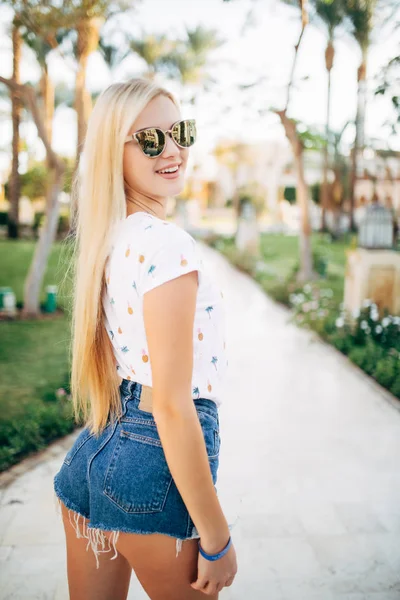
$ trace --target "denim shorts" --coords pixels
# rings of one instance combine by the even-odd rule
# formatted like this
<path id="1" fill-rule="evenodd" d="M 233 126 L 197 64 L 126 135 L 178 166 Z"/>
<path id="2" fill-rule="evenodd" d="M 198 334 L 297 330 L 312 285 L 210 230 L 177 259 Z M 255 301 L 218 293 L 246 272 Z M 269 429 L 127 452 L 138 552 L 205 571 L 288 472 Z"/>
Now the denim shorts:
<path id="1" fill-rule="evenodd" d="M 165 534 L 176 538 L 176 557 L 180 551 L 183 540 L 200 537 L 173 479 L 167 463 L 153 415 L 143 401 L 142 391 L 152 389 L 137 382 L 123 379 L 120 385 L 120 394 L 122 405 L 122 417 L 113 423 L 109 420 L 100 435 L 91 434 L 88 428 L 83 429 L 66 455 L 60 469 L 54 477 L 54 491 L 58 509 L 60 499 L 69 510 L 69 519 L 79 537 L 86 537 L 95 555 L 98 569 L 98 552 L 110 552 L 110 544 L 101 530 L 112 531 L 111 542 L 114 548 L 114 559 L 118 555 L 115 546 L 120 531 L 129 533 L 148 534 L 156 533 Z M 193 399 L 204 437 L 214 488 L 216 484 L 220 449 L 219 418 L 217 404 L 208 398 Z M 79 524 L 79 517 L 86 517 L 86 532 L 82 533 Z"/>

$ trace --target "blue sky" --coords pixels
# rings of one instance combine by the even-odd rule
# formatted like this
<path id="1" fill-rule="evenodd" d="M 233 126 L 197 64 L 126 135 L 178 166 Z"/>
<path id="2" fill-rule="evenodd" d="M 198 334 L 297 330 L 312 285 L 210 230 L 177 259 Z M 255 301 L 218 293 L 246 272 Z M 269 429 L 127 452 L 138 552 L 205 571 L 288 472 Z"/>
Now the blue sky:
<path id="1" fill-rule="evenodd" d="M 284 139 L 284 133 L 277 117 L 267 111 L 264 116 L 259 116 L 258 109 L 267 109 L 272 106 L 283 107 L 286 85 L 293 55 L 293 47 L 300 31 L 299 12 L 275 0 L 233 0 L 227 4 L 219 0 L 141 0 L 134 11 L 120 22 L 119 27 L 137 36 L 141 31 L 163 33 L 173 36 L 182 34 L 186 26 L 193 27 L 200 24 L 206 27 L 217 29 L 219 36 L 227 42 L 213 54 L 210 61 L 210 71 L 218 81 L 218 89 L 212 94 L 199 93 L 196 109 L 189 107 L 184 115 L 196 117 L 201 138 L 197 152 L 207 152 L 218 137 L 236 137 L 249 141 L 258 140 Z M 326 76 L 324 62 L 326 39 L 323 30 L 310 25 L 304 35 L 297 68 L 298 85 L 293 92 L 289 115 L 308 124 L 324 126 L 326 107 Z M 356 73 L 360 57 L 359 51 L 354 41 L 342 32 L 336 43 L 336 55 L 332 78 L 332 127 L 337 130 L 354 117 L 356 105 Z M 366 134 L 382 139 L 382 144 L 400 150 L 400 139 L 388 138 L 388 130 L 381 129 L 391 110 L 388 98 L 373 98 L 374 77 L 396 52 L 396 39 L 384 31 L 374 41 L 369 56 L 369 86 L 371 98 L 367 111 Z M 112 81 L 143 73 L 144 66 L 139 58 L 132 56 L 111 75 L 95 53 L 90 60 L 87 85 L 92 89 L 101 89 Z M 75 146 L 74 112 L 63 108 L 56 113 L 54 132 L 55 149 L 64 154 L 73 154 Z M 54 80 L 73 85 L 74 75 L 72 59 L 69 63 L 55 55 L 51 64 L 50 73 Z M 9 77 L 11 68 L 10 41 L 2 34 L 0 73 Z M 27 50 L 24 61 L 23 79 L 36 79 L 39 73 L 32 56 Z M 264 83 L 243 95 L 237 91 L 237 84 L 257 81 L 262 76 L 266 76 Z M 3 141 L 10 136 L 10 128 L 3 110 L 0 125 L 0 133 Z M 6 31 L 10 13 L 3 8 L 0 12 L 1 34 Z M 253 6 L 254 25 L 241 32 L 246 16 Z M 164 81 L 171 90 L 179 95 L 179 87 L 176 82 Z M 351 142 L 353 131 L 350 126 L 347 130 L 347 142 Z M 32 126 L 28 133 L 32 142 L 36 136 Z"/>

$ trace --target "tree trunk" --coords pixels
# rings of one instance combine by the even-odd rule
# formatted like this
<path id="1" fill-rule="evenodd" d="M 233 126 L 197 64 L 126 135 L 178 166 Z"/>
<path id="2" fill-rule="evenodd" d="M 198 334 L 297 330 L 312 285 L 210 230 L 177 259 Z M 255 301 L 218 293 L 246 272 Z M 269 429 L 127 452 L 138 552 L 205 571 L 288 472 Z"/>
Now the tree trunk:
<path id="1" fill-rule="evenodd" d="M 354 217 L 355 201 L 355 190 L 357 179 L 357 174 L 359 151 L 363 149 L 364 145 L 365 114 L 366 110 L 366 99 L 367 101 L 366 89 L 367 52 L 363 51 L 362 56 L 362 61 L 358 70 L 357 113 L 356 111 L 355 132 L 355 137 L 352 155 L 352 161 L 349 196 L 350 204 L 350 227 L 351 231 L 355 231 L 356 229 Z"/>
<path id="2" fill-rule="evenodd" d="M 286 136 L 290 143 L 293 151 L 297 178 L 297 201 L 299 205 L 301 217 L 301 224 L 299 232 L 300 256 L 300 270 L 297 276 L 297 280 L 302 283 L 309 280 L 315 279 L 316 275 L 313 270 L 311 243 L 311 229 L 309 213 L 309 200 L 308 187 L 306 183 L 304 174 L 303 145 L 297 134 L 296 127 L 294 121 L 288 118 L 286 114 L 286 110 L 277 110 L 276 113 L 280 118 L 285 131 Z"/>
<path id="3" fill-rule="evenodd" d="M 323 178 L 321 194 L 321 207 L 322 211 L 321 228 L 322 232 L 326 230 L 326 213 L 329 203 L 328 179 L 329 161 L 329 149 L 330 127 L 330 115 L 331 93 L 331 72 L 333 64 L 334 54 L 334 48 L 331 40 L 329 40 L 325 53 L 325 60 L 328 78 L 326 123 L 326 143 L 323 150 Z"/>
<path id="4" fill-rule="evenodd" d="M 37 317 L 40 311 L 39 296 L 44 274 L 46 269 L 52 244 L 55 238 L 58 220 L 59 208 L 58 196 L 63 184 L 64 165 L 52 148 L 49 142 L 44 121 L 33 88 L 28 85 L 17 84 L 14 80 L 0 76 L 0 82 L 6 85 L 20 97 L 31 112 L 40 137 L 46 149 L 46 158 L 51 170 L 52 179 L 49 194 L 46 205 L 45 221 L 40 233 L 39 239 L 24 286 L 24 307 L 22 312 L 23 316 Z"/>
<path id="5" fill-rule="evenodd" d="M 90 94 L 86 88 L 86 75 L 88 59 L 91 53 L 97 48 L 99 39 L 99 32 L 103 19 L 99 18 L 94 18 L 87 20 L 83 20 L 77 27 L 77 33 L 78 37 L 77 46 L 77 56 L 78 66 L 75 84 L 75 108 L 77 115 L 77 162 L 83 145 L 88 121 L 92 107 L 92 103 Z"/>
<path id="6" fill-rule="evenodd" d="M 77 161 L 82 150 L 82 147 L 87 125 L 85 106 L 85 82 L 86 76 L 87 56 L 85 57 L 80 57 L 78 64 L 78 68 L 76 76 L 75 89 L 75 108 L 77 115 Z"/>
<path id="7" fill-rule="evenodd" d="M 50 175 L 51 179 L 46 200 L 45 221 L 41 229 L 33 258 L 24 286 L 24 300 L 23 315 L 26 317 L 36 317 L 40 312 L 40 292 L 48 261 L 52 245 L 56 237 L 59 213 L 59 194 L 62 188 L 63 180 L 64 168 L 59 165 L 52 169 Z"/>
<path id="8" fill-rule="evenodd" d="M 52 143 L 52 135 L 53 123 L 55 100 L 55 92 L 54 87 L 49 77 L 48 73 L 47 66 L 44 66 L 40 82 L 40 86 L 41 90 L 43 105 L 43 119 L 47 137 L 50 144 Z"/>
<path id="9" fill-rule="evenodd" d="M 12 127 L 13 131 L 12 144 L 12 166 L 10 180 L 9 196 L 10 206 L 8 214 L 8 238 L 19 238 L 19 209 L 20 187 L 19 164 L 19 147 L 20 141 L 19 132 L 19 128 L 21 117 L 21 103 L 18 92 L 14 89 L 11 89 L 12 117 Z M 13 66 L 12 80 L 20 84 L 20 72 L 21 50 L 22 43 L 19 28 L 15 23 L 12 30 Z"/>

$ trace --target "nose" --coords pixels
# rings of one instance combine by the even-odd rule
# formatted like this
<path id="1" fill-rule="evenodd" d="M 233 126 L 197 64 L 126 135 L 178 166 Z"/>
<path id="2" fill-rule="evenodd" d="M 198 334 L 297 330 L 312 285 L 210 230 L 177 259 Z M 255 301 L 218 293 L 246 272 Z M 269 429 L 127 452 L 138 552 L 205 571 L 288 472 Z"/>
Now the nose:
<path id="1" fill-rule="evenodd" d="M 174 156 L 176 157 L 180 155 L 180 148 L 175 142 L 172 137 L 172 135 L 170 131 L 166 136 L 166 146 L 164 152 L 164 157 L 170 156 Z"/>

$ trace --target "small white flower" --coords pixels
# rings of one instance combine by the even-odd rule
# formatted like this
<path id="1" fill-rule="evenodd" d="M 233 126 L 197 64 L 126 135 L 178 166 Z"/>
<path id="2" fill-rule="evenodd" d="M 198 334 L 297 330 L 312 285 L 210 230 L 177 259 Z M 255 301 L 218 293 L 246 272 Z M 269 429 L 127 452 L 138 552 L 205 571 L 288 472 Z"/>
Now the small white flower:
<path id="1" fill-rule="evenodd" d="M 363 320 L 360 325 L 361 329 L 365 330 L 368 329 L 368 323 L 364 320 Z"/>
<path id="2" fill-rule="evenodd" d="M 335 323 L 337 328 L 340 328 L 344 326 L 344 322 L 343 318 L 340 317 L 336 319 Z"/>
<path id="3" fill-rule="evenodd" d="M 357 319 L 360 315 L 360 310 L 357 308 L 352 311 L 352 316 Z"/>
<path id="4" fill-rule="evenodd" d="M 380 334 L 382 331 L 383 330 L 381 325 L 377 325 L 375 329 L 375 332 L 378 334 Z"/>
<path id="5" fill-rule="evenodd" d="M 394 316 L 393 319 L 393 324 L 398 325 L 400 325 L 400 317 L 398 316 Z"/>
<path id="6" fill-rule="evenodd" d="M 305 296 L 301 293 L 299 293 L 298 296 L 298 300 L 299 304 L 300 302 L 304 302 L 305 298 Z"/>
<path id="7" fill-rule="evenodd" d="M 379 313 L 374 311 L 372 312 L 371 310 L 371 313 L 370 318 L 375 322 L 379 320 Z"/>
<path id="8" fill-rule="evenodd" d="M 391 320 L 387 317 L 384 317 L 382 321 L 382 325 L 383 327 L 387 327 L 390 323 Z"/>

